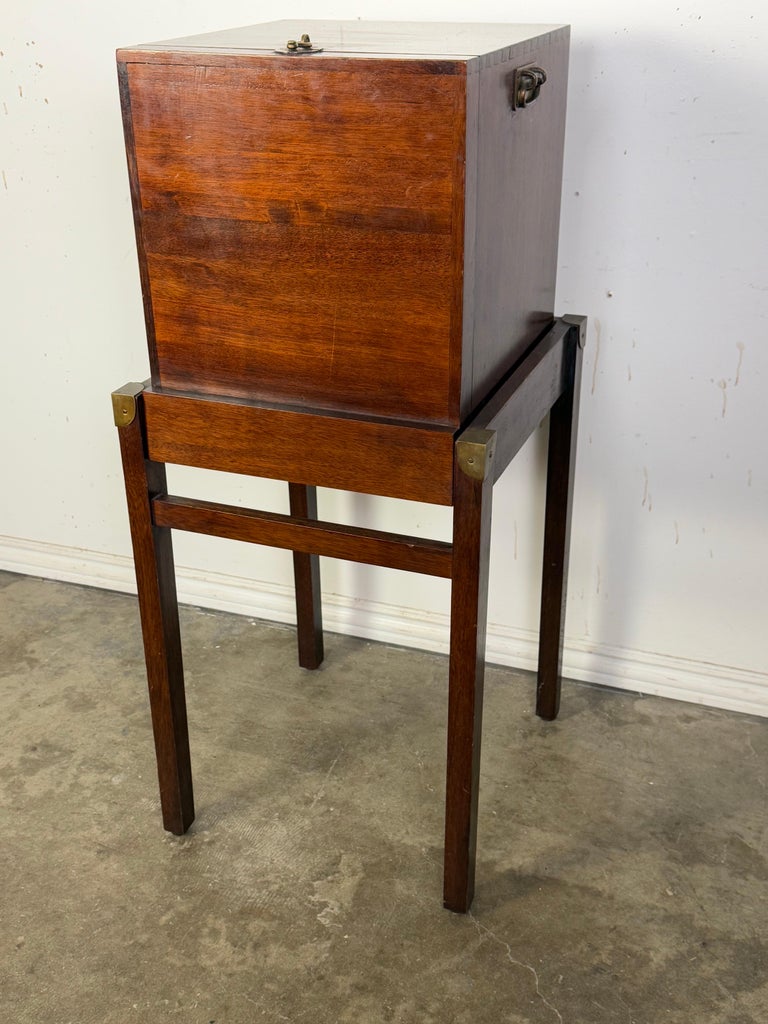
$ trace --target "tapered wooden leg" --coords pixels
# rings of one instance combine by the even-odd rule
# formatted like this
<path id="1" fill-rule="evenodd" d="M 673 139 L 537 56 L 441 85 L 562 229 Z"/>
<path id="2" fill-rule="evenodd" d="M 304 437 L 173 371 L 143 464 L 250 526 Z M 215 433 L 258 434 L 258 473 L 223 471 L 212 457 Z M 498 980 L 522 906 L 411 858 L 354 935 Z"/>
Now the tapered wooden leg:
<path id="1" fill-rule="evenodd" d="M 293 552 L 299 659 L 300 666 L 307 669 L 316 669 L 322 663 L 324 655 L 319 559 L 317 555 Z M 308 519 L 317 519 L 317 501 L 316 488 L 299 484 L 289 483 L 290 512 L 292 516 Z"/>
<path id="2" fill-rule="evenodd" d="M 457 466 L 455 475 L 448 724 L 444 880 L 444 906 L 452 911 L 466 912 L 471 905 L 474 883 L 483 696 L 492 486 L 492 475 L 479 467 L 485 478 L 472 478 Z M 485 465 L 494 436 L 485 430 L 490 444 L 479 447 L 472 466 Z"/>
<path id="3" fill-rule="evenodd" d="M 582 356 L 581 344 L 583 328 L 577 325 L 572 328 L 568 352 L 567 387 L 550 411 L 550 428 L 548 456 L 539 653 L 537 687 L 536 713 L 544 719 L 553 720 L 559 712 L 571 515 Z"/>
<path id="4" fill-rule="evenodd" d="M 150 501 L 154 495 L 167 492 L 165 466 L 145 460 L 142 430 L 142 404 L 139 385 L 132 396 L 126 388 L 113 396 L 121 450 L 135 565 L 164 827 L 175 835 L 183 834 L 194 820 L 194 807 L 176 589 L 170 529 L 155 527 L 152 522 Z"/>

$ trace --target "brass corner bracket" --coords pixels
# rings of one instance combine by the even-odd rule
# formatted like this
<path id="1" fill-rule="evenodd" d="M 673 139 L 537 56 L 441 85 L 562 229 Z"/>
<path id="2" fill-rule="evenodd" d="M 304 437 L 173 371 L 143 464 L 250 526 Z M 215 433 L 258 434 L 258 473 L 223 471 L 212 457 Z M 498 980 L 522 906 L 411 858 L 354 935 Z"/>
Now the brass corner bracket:
<path id="1" fill-rule="evenodd" d="M 470 428 L 462 433 L 456 442 L 456 455 L 458 466 L 464 474 L 472 479 L 483 481 L 488 475 L 495 450 L 496 438 L 496 432 L 482 429 Z"/>
<path id="2" fill-rule="evenodd" d="M 586 338 L 588 318 L 582 315 L 569 314 L 561 317 L 563 322 L 578 328 L 579 333 L 578 338 L 579 348 L 584 349 L 586 342 Z"/>
<path id="3" fill-rule="evenodd" d="M 130 425 L 135 419 L 137 408 L 136 398 L 144 391 L 144 383 L 130 382 L 111 394 L 115 426 L 124 427 Z"/>

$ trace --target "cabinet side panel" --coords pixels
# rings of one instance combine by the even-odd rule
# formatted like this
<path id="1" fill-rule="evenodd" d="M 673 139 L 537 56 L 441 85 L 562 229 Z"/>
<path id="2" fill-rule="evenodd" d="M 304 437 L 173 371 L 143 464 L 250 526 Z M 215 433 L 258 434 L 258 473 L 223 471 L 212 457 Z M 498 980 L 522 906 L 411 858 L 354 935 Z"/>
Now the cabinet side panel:
<path id="1" fill-rule="evenodd" d="M 143 234 L 141 197 L 136 158 L 131 106 L 130 87 L 126 64 L 118 60 L 117 71 L 131 198 L 144 311 L 152 381 L 157 384 L 158 376 L 154 321 L 149 278 Z"/>
<path id="2" fill-rule="evenodd" d="M 463 115 L 464 75 L 402 73 L 395 61 L 382 61 L 360 73 L 348 63 L 342 70 L 315 70 L 308 59 L 282 66 L 267 58 L 259 65 L 224 67 L 137 63 L 129 66 L 133 123 L 148 274 L 151 285 L 160 383 L 168 387 L 308 404 L 384 416 L 451 423 L 450 348 L 455 281 L 454 238 L 458 116 Z"/>
<path id="3" fill-rule="evenodd" d="M 562 29 L 511 49 L 507 60 L 487 64 L 479 69 L 479 113 L 473 366 L 471 391 L 462 409 L 464 415 L 483 400 L 498 379 L 512 367 L 553 317 L 562 177 L 568 57 L 568 29 Z M 540 66 L 548 76 L 538 97 L 527 106 L 513 110 L 511 99 L 515 69 L 528 65 Z"/>
<path id="4" fill-rule="evenodd" d="M 461 344 L 453 350 L 460 353 L 460 366 L 456 368 L 455 389 L 454 394 L 458 395 L 456 414 L 458 422 L 462 421 L 471 409 L 474 344 L 476 290 L 476 250 L 478 190 L 478 133 L 480 77 L 477 73 L 467 74 L 466 83 L 465 159 L 463 220 L 462 259 L 461 273 L 457 278 L 457 292 L 462 295 Z"/>

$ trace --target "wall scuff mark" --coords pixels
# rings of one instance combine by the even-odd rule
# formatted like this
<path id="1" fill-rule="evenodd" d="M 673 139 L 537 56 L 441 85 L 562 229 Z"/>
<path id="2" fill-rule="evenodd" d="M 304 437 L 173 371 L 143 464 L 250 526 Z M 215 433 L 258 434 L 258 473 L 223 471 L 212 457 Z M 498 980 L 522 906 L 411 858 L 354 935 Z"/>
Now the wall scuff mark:
<path id="1" fill-rule="evenodd" d="M 739 385 L 741 371 L 743 360 L 745 346 L 743 342 L 737 342 L 736 346 L 739 351 L 739 355 L 734 384 L 735 387 Z"/>

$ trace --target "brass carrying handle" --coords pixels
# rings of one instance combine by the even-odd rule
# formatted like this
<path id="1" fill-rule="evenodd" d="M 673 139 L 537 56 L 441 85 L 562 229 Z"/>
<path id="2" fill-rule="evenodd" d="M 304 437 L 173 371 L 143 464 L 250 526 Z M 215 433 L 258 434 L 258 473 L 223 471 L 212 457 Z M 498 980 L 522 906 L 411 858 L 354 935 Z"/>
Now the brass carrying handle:
<path id="1" fill-rule="evenodd" d="M 547 72 L 541 67 L 532 65 L 519 68 L 514 70 L 511 94 L 511 104 L 513 110 L 524 108 L 535 100 L 539 95 L 541 88 L 547 79 Z"/>

